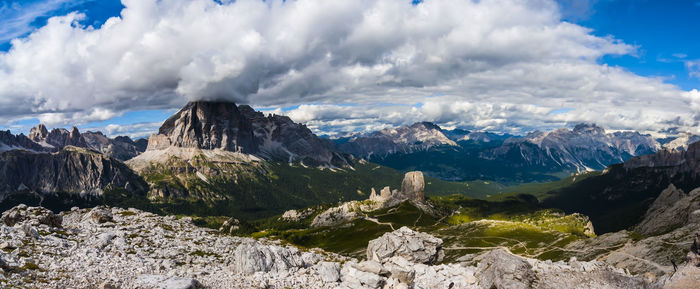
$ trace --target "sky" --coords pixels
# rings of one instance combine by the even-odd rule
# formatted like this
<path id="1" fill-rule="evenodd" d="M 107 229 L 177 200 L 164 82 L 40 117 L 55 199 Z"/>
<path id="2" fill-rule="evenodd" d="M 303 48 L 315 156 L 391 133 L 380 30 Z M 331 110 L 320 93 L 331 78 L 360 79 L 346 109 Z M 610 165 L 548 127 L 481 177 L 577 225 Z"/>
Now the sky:
<path id="1" fill-rule="evenodd" d="M 283 114 L 308 125 L 315 133 L 328 135 L 368 131 L 429 120 L 444 127 L 518 134 L 571 126 L 581 122 L 596 123 L 610 130 L 634 130 L 655 134 L 700 133 L 700 5 L 700 1 L 618 0 L 422 0 L 333 0 L 263 1 L 257 0 L 0 0 L 0 128 L 26 134 L 31 127 L 41 122 L 52 128 L 76 126 L 82 130 L 100 130 L 111 136 L 145 137 L 156 131 L 164 119 L 191 100 L 226 100 L 248 104 L 267 113 Z"/>

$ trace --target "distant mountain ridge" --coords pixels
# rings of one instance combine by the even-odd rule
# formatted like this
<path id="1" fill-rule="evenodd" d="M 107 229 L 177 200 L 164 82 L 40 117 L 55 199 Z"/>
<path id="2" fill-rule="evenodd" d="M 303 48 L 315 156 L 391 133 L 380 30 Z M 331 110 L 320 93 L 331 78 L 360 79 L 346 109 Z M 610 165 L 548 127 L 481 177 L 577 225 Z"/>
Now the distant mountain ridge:
<path id="1" fill-rule="evenodd" d="M 563 128 L 547 132 L 536 131 L 523 136 L 500 135 L 488 132 L 472 132 L 460 129 L 446 130 L 432 123 L 420 122 L 412 125 L 395 128 L 387 128 L 379 131 L 350 138 L 335 140 L 338 148 L 347 153 L 404 171 L 421 170 L 429 175 L 449 180 L 461 180 L 488 179 L 509 182 L 547 181 L 557 179 L 556 175 L 568 174 L 582 171 L 601 170 L 614 163 L 621 163 L 632 157 L 656 152 L 663 148 L 685 149 L 692 136 L 682 136 L 663 143 L 649 135 L 631 131 L 606 132 L 602 127 L 594 124 L 578 124 L 571 129 Z"/>
<path id="2" fill-rule="evenodd" d="M 0 152 L 16 149 L 23 149 L 35 152 L 57 152 L 67 146 L 72 146 L 94 150 L 123 161 L 131 158 L 146 150 L 142 139 L 136 142 L 125 136 L 119 136 L 115 138 L 109 138 L 99 131 L 95 132 L 89 131 L 82 133 L 75 127 L 72 127 L 70 131 L 63 128 L 55 128 L 50 131 L 43 124 L 39 124 L 31 129 L 28 136 L 22 134 L 14 135 L 9 131 L 0 131 Z"/>
<path id="3" fill-rule="evenodd" d="M 568 170 L 580 171 L 593 170 L 601 170 L 611 164 L 623 162 L 633 156 L 654 153 L 662 147 L 651 135 L 643 135 L 636 132 L 624 132 L 606 133 L 603 128 L 594 124 L 578 124 L 571 130 L 564 128 L 548 132 L 537 131 L 520 138 L 510 138 L 505 141 L 502 146 L 481 153 L 482 158 L 497 160 L 507 160 L 525 166 L 558 167 Z"/>
<path id="4" fill-rule="evenodd" d="M 339 146 L 341 150 L 363 158 L 381 158 L 391 154 L 400 153 L 410 153 L 416 151 L 429 149 L 438 146 L 457 146 L 457 143 L 445 135 L 440 127 L 429 122 L 421 122 L 408 126 L 404 126 L 396 128 L 387 128 L 370 134 L 365 136 L 355 137 L 351 139 L 347 142 Z"/>

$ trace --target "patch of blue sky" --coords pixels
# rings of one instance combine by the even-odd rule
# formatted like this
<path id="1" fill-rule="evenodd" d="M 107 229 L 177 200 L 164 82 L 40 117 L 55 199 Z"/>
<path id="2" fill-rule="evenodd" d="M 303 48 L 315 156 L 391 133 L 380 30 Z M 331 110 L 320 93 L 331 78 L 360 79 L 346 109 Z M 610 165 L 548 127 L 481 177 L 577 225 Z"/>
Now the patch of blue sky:
<path id="1" fill-rule="evenodd" d="M 110 17 L 119 16 L 121 11 L 124 7 L 119 0 L 4 0 L 0 2 L 0 51 L 8 51 L 11 47 L 11 40 L 18 38 L 25 37 L 35 30 L 45 25 L 50 17 L 67 15 L 72 12 L 77 12 L 85 14 L 85 18 L 81 23 L 82 25 L 91 26 L 98 28 Z"/>
<path id="2" fill-rule="evenodd" d="M 549 112 L 548 114 L 564 114 L 571 111 L 575 110 L 575 108 L 562 108 L 558 109 L 555 109 Z"/>
<path id="3" fill-rule="evenodd" d="M 163 122 L 174 113 L 178 110 L 171 109 L 173 110 L 151 110 L 131 111 L 127 112 L 120 116 L 114 117 L 106 120 L 86 123 L 79 126 L 79 128 L 86 127 L 102 127 L 106 126 L 110 124 L 122 125 L 126 125 L 138 123 L 146 123 Z"/>
<path id="4" fill-rule="evenodd" d="M 606 1 L 589 1 L 591 11 L 576 12 L 586 14 L 586 16 L 565 14 L 563 19 L 592 29 L 594 35 L 605 37 L 613 37 L 636 47 L 638 52 L 634 55 L 607 55 L 599 59 L 599 63 L 621 67 L 638 75 L 663 79 L 667 83 L 675 84 L 683 90 L 700 89 L 700 80 L 693 73 L 695 68 L 687 63 L 700 60 L 700 28 L 700 7 L 697 0 L 678 0 L 670 1 L 654 0 L 642 1 L 628 0 Z M 564 11 L 572 11 L 566 5 L 581 5 L 577 1 L 567 0 L 557 0 L 564 7 Z"/>

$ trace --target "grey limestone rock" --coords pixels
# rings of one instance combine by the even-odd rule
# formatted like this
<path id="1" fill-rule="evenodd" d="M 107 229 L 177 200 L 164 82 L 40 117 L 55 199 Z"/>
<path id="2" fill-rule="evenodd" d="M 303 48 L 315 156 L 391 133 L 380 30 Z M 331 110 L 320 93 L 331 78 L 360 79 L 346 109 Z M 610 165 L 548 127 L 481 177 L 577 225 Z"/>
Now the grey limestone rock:
<path id="1" fill-rule="evenodd" d="M 535 281 L 535 275 L 530 264 L 522 258 L 516 256 L 509 253 L 502 249 L 497 249 L 487 254 L 481 261 L 478 266 L 478 273 L 481 277 L 479 283 L 484 288 L 506 288 L 519 289 L 532 288 Z"/>
<path id="2" fill-rule="evenodd" d="M 387 233 L 380 237 L 369 242 L 367 249 L 367 259 L 383 262 L 394 256 L 400 256 L 411 262 L 427 264 L 432 264 L 441 262 L 444 257 L 444 253 L 442 249 L 442 240 L 431 235 L 425 233 L 413 231 L 407 227 L 403 227 L 395 231 Z"/>
<path id="3" fill-rule="evenodd" d="M 663 234 L 683 226 L 691 221 L 692 213 L 700 208 L 700 190 L 696 189 L 687 194 L 677 188 L 671 183 L 656 199 L 649 208 L 645 214 L 644 218 L 635 228 L 636 231 L 643 235 L 647 236 Z"/>
<path id="4" fill-rule="evenodd" d="M 277 272 L 286 270 L 293 268 L 305 267 L 301 252 L 297 249 L 292 247 L 285 247 L 269 245 L 263 245 L 255 241 L 246 241 L 238 246 L 235 250 L 234 257 L 234 272 L 237 273 L 250 275 L 256 272 Z"/>
<path id="5" fill-rule="evenodd" d="M 329 283 L 333 283 L 339 281 L 340 277 L 340 267 L 338 263 L 334 262 L 321 262 L 316 265 L 317 270 L 323 281 Z"/>
<path id="6" fill-rule="evenodd" d="M 29 207 L 23 204 L 21 204 L 2 213 L 2 222 L 8 226 L 13 226 L 18 223 L 27 223 L 31 225 L 36 226 L 40 224 L 44 224 L 53 227 L 61 227 L 62 221 L 62 216 L 54 214 L 52 211 L 42 207 Z"/>
<path id="7" fill-rule="evenodd" d="M 102 207 L 94 207 L 96 208 L 92 208 L 88 216 L 90 220 L 96 223 L 104 223 L 113 221 L 113 216 L 112 212 L 108 208 Z"/>
<path id="8" fill-rule="evenodd" d="M 413 171 L 405 174 L 404 178 L 402 182 L 402 193 L 406 195 L 409 199 L 417 201 L 422 201 L 425 199 L 424 195 L 425 183 L 422 171 Z"/>

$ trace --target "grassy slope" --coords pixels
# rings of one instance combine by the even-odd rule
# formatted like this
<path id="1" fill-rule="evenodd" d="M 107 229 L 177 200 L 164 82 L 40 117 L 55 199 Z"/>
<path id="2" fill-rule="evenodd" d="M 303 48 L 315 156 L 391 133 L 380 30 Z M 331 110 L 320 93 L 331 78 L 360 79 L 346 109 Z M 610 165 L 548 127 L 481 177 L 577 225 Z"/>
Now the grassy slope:
<path id="1" fill-rule="evenodd" d="M 582 233 L 587 221 L 586 217 L 571 215 L 565 216 L 555 211 L 541 209 L 532 195 L 506 198 L 502 201 L 493 201 L 479 200 L 461 196 L 442 196 L 430 198 L 442 211 L 449 212 L 457 208 L 461 212 L 455 215 L 431 216 L 424 213 L 409 203 L 405 202 L 396 207 L 375 211 L 369 214 L 382 223 L 391 223 L 391 226 L 360 219 L 339 226 L 326 228 L 309 228 L 310 221 L 315 216 L 296 222 L 281 221 L 277 216 L 253 222 L 254 232 L 252 236 L 277 238 L 302 247 L 315 247 L 355 257 L 363 257 L 365 249 L 369 241 L 402 226 L 407 226 L 419 231 L 427 232 L 443 239 L 446 252 L 446 261 L 451 262 L 466 254 L 477 253 L 499 247 L 505 247 L 516 253 L 538 258 L 560 260 L 567 258 L 560 248 L 573 241 L 588 237 Z"/>
<path id="2" fill-rule="evenodd" d="M 202 216 L 231 216 L 247 220 L 263 218 L 280 213 L 289 209 L 297 209 L 322 204 L 334 204 L 340 201 L 360 200 L 368 198 L 372 188 L 378 191 L 385 186 L 389 186 L 393 189 L 400 189 L 403 173 L 394 169 L 368 162 L 356 162 L 352 169 L 347 168 L 334 170 L 311 168 L 283 163 L 265 163 L 257 167 L 234 167 L 213 163 L 200 162 L 196 166 L 176 160 L 171 164 L 161 167 L 154 167 L 142 174 L 146 180 L 155 186 L 150 201 L 166 213 Z M 490 192 L 503 189 L 503 185 L 484 181 L 460 182 L 450 182 L 434 178 L 426 177 L 426 195 L 437 195 L 461 194 L 476 197 L 484 197 Z M 194 173 L 199 168 L 210 168 L 232 172 L 210 177 L 206 183 Z"/>

